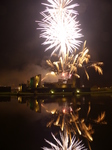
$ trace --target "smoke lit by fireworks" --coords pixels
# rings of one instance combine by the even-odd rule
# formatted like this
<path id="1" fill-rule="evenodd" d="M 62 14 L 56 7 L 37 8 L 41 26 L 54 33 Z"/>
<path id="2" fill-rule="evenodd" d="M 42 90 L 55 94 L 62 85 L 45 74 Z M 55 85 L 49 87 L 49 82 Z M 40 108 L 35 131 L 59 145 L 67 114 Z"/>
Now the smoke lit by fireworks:
<path id="1" fill-rule="evenodd" d="M 67 150 L 73 150 L 71 149 L 76 150 L 87 150 L 84 145 L 83 143 L 82 145 L 82 141 L 76 140 L 76 138 L 77 137 L 73 136 L 70 142 L 69 137 L 66 131 L 65 131 L 63 135 L 60 131 L 60 135 L 61 141 L 58 140 L 60 139 L 57 139 L 54 135 L 53 133 L 52 135 L 54 139 L 57 143 L 56 145 L 53 143 L 47 140 L 45 141 L 50 144 L 52 148 L 52 150 L 54 149 L 55 150 L 62 150 L 60 149 Z M 43 147 L 44 150 L 51 150 L 51 148 Z"/>
<path id="2" fill-rule="evenodd" d="M 52 55 L 56 52 L 59 51 L 59 56 L 62 56 L 63 62 L 67 54 L 72 53 L 76 48 L 77 50 L 82 42 L 82 41 L 78 39 L 84 36 L 79 32 L 81 31 L 79 21 L 78 23 L 77 18 L 78 12 L 73 9 L 79 5 L 77 4 L 69 4 L 74 0 L 46 0 L 48 1 L 48 5 L 47 3 L 42 3 L 45 7 L 46 5 L 46 9 L 39 14 L 41 14 L 43 18 L 41 21 L 37 21 L 39 26 L 37 29 L 41 30 L 40 38 L 41 37 L 46 39 L 43 44 L 44 45 L 49 45 L 46 49 L 46 51 L 50 49 L 54 48 L 54 49 L 51 55 Z"/>

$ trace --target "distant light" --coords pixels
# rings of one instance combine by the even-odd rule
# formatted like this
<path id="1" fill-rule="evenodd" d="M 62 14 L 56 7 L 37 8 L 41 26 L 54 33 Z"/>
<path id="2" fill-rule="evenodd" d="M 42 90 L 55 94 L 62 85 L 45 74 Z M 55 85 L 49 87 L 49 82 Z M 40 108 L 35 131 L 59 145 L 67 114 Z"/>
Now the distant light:
<path id="1" fill-rule="evenodd" d="M 80 90 L 78 89 L 77 88 L 76 93 L 80 93 Z"/>
<path id="2" fill-rule="evenodd" d="M 44 103 L 44 100 L 42 100 L 42 103 Z"/>
<path id="3" fill-rule="evenodd" d="M 38 101 L 36 99 L 35 101 L 36 105 L 38 105 Z"/>
<path id="4" fill-rule="evenodd" d="M 62 102 L 63 100 L 64 102 L 67 101 L 66 96 L 65 98 L 63 94 Z"/>
<path id="5" fill-rule="evenodd" d="M 36 88 L 38 85 L 38 83 L 36 83 Z"/>
<path id="6" fill-rule="evenodd" d="M 22 103 L 22 97 L 18 97 L 18 102 Z"/>
<path id="7" fill-rule="evenodd" d="M 55 114 L 56 110 L 57 109 L 55 109 L 51 111 L 51 114 Z"/>
<path id="8" fill-rule="evenodd" d="M 20 87 L 18 87 L 18 91 L 20 91 Z"/>
<path id="9" fill-rule="evenodd" d="M 54 94 L 54 91 L 53 90 L 49 91 L 53 94 Z"/>
<path id="10" fill-rule="evenodd" d="M 67 112 L 66 111 L 65 107 L 63 110 L 63 113 Z"/>

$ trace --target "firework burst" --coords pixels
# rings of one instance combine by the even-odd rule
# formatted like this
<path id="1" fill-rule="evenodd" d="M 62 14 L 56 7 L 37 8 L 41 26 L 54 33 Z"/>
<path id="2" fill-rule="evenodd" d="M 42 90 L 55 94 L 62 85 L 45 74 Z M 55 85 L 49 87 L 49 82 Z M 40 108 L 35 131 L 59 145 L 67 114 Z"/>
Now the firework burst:
<path id="1" fill-rule="evenodd" d="M 79 32 L 81 31 L 79 21 L 78 23 L 77 18 L 78 12 L 73 9 L 77 6 L 79 5 L 77 4 L 69 4 L 74 0 L 46 0 L 48 1 L 48 5 L 47 3 L 42 3 L 45 7 L 46 5 L 46 9 L 39 14 L 41 14 L 43 18 L 41 21 L 37 21 L 39 26 L 40 27 L 36 29 L 42 30 L 41 31 L 40 37 L 46 39 L 43 43 L 43 45 L 49 45 L 46 49 L 45 51 L 54 48 L 54 49 L 51 55 L 53 55 L 55 52 L 59 51 L 59 56 L 62 56 L 63 61 L 65 59 L 67 54 L 71 53 L 76 49 L 78 49 L 82 41 L 78 39 L 84 36 Z"/>
<path id="2" fill-rule="evenodd" d="M 86 46 L 86 40 L 83 45 L 83 50 L 78 53 L 75 52 L 69 55 L 66 55 L 66 61 L 63 61 L 62 58 L 57 56 L 57 61 L 46 60 L 47 64 L 51 67 L 51 70 L 55 73 L 53 74 L 57 75 L 61 73 L 62 75 L 64 74 L 66 79 L 71 78 L 72 75 L 77 76 L 75 77 L 80 78 L 80 74 L 78 72 L 78 68 L 82 68 L 84 71 L 88 80 L 89 80 L 89 75 L 87 71 L 90 68 L 94 68 L 98 73 L 102 75 L 103 73 L 103 71 L 101 67 L 103 64 L 103 62 L 91 62 L 90 59 L 89 50 Z M 56 58 L 56 53 L 55 56 Z"/>

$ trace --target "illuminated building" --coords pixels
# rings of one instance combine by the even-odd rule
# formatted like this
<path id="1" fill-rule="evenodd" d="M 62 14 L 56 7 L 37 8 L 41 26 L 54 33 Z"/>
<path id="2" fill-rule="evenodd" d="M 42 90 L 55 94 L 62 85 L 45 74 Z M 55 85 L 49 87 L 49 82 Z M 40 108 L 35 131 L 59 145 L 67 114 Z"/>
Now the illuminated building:
<path id="1" fill-rule="evenodd" d="M 30 87 L 31 89 L 36 88 L 41 86 L 41 74 L 40 74 L 38 75 L 37 75 L 33 77 L 30 78 Z"/>
<path id="2" fill-rule="evenodd" d="M 70 77 L 72 78 L 65 80 L 67 79 L 58 79 L 58 82 L 51 82 L 53 83 L 49 82 L 44 82 L 44 87 L 51 88 L 80 88 L 80 78 L 77 78 L 73 76 L 74 77 Z"/>
<path id="3" fill-rule="evenodd" d="M 21 92 L 26 92 L 27 88 L 26 84 L 19 84 L 18 91 Z"/>

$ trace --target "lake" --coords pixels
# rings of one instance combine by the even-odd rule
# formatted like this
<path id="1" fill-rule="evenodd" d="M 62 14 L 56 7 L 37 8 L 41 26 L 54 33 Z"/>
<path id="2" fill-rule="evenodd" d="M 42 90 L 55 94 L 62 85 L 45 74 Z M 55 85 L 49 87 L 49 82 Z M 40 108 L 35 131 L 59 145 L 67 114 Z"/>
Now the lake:
<path id="1" fill-rule="evenodd" d="M 5 96 L 0 96 L 0 150 L 18 150 L 22 149 L 27 150 L 41 150 L 43 146 L 51 148 L 49 144 L 44 140 L 46 139 L 51 142 L 56 143 L 52 136 L 51 131 L 57 138 L 60 130 L 61 132 L 61 126 L 58 126 L 62 123 L 61 117 L 60 119 L 57 125 L 54 125 L 59 115 L 62 117 L 64 113 L 65 122 L 69 129 L 73 128 L 73 130 L 77 130 L 76 133 L 76 138 L 81 139 L 83 144 L 89 149 L 89 145 L 92 150 L 103 150 L 112 149 L 112 143 L 111 139 L 112 133 L 112 95 L 102 96 L 104 95 L 77 95 L 65 97 L 64 95 L 60 96 L 46 96 L 42 96 L 28 97 Z M 91 135 L 94 141 L 87 139 L 87 134 L 84 129 L 82 125 L 87 125 L 87 126 L 91 125 L 92 129 Z M 77 119 L 77 121 L 75 121 L 75 125 L 72 125 L 73 121 L 70 123 L 70 114 L 73 114 L 74 112 Z M 52 127 L 46 127 L 51 120 L 53 123 L 48 125 Z M 78 135 L 81 130 L 82 134 Z M 78 131 L 78 127 L 79 129 L 80 131 Z"/>

